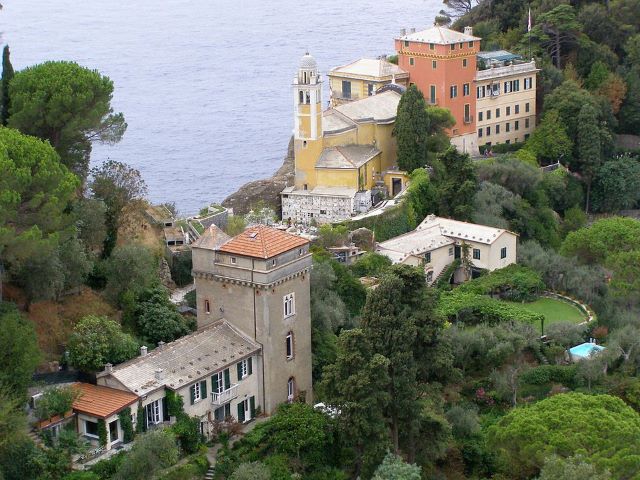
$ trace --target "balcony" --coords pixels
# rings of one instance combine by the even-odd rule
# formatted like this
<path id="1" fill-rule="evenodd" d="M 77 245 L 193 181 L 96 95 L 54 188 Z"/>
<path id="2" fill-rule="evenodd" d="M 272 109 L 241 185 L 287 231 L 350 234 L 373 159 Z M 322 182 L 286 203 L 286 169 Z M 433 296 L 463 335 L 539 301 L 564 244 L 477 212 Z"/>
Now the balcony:
<path id="1" fill-rule="evenodd" d="M 331 93 L 332 99 L 336 100 L 345 101 L 351 101 L 360 99 L 360 95 L 358 93 L 354 92 L 346 92 L 334 90 L 332 90 Z"/>
<path id="2" fill-rule="evenodd" d="M 213 405 L 218 406 L 222 405 L 237 397 L 237 393 L 238 385 L 233 383 L 228 389 L 223 391 L 220 393 L 212 392 L 211 395 Z"/>

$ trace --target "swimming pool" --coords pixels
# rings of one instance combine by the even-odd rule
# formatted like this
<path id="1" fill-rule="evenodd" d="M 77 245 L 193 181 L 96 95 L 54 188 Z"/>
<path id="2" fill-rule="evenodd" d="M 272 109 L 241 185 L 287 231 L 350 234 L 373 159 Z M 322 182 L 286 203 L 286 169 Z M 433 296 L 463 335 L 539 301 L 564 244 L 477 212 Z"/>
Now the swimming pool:
<path id="1" fill-rule="evenodd" d="M 592 353 L 596 353 L 601 351 L 605 349 L 605 347 L 591 343 L 585 343 L 572 347 L 569 351 L 572 357 L 576 357 L 580 359 L 588 358 Z"/>

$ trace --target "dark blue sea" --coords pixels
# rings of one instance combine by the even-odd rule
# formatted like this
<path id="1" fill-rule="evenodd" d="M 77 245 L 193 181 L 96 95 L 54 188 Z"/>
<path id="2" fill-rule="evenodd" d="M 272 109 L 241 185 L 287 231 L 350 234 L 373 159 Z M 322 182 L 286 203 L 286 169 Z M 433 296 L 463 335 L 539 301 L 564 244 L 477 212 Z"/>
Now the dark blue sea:
<path id="1" fill-rule="evenodd" d="M 129 129 L 118 145 L 94 145 L 92 164 L 97 164 L 109 158 L 129 163 L 139 169 L 147 182 L 151 201 L 175 201 L 181 213 L 192 213 L 210 202 L 219 202 L 245 182 L 271 175 L 281 164 L 293 125 L 290 85 L 299 60 L 306 50 L 316 57 L 321 73 L 359 58 L 393 53 L 393 39 L 403 27 L 422 29 L 431 25 L 442 4 L 439 0 L 351 1 L 238 0 L 226 2 L 211 0 L 3 0 L 0 15 L 1 41 L 10 45 L 15 70 L 47 60 L 72 60 L 109 76 L 116 83 L 112 106 L 125 114 Z"/>

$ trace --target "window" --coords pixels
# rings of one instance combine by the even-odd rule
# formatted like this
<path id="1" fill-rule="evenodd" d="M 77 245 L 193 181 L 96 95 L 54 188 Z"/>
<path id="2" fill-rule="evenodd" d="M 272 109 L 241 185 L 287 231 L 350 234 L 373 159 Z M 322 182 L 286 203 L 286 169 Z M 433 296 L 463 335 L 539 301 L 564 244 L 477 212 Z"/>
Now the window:
<path id="1" fill-rule="evenodd" d="M 491 134 L 491 127 L 487 126 L 486 129 L 486 136 L 490 136 Z"/>
<path id="2" fill-rule="evenodd" d="M 505 130 L 506 132 L 510 132 L 510 124 L 508 121 L 505 125 Z"/>
<path id="3" fill-rule="evenodd" d="M 531 119 L 527 118 L 525 120 L 525 128 L 529 128 L 530 124 L 530 120 Z"/>
<path id="4" fill-rule="evenodd" d="M 519 79 L 517 79 L 513 81 L 512 91 L 517 92 L 520 90 L 519 85 Z"/>
<path id="5" fill-rule="evenodd" d="M 404 46 L 407 47 L 409 47 L 409 41 L 405 40 L 404 42 Z"/>
<path id="6" fill-rule="evenodd" d="M 432 69 L 436 69 L 437 67 L 437 62 L 438 61 L 434 60 L 432 62 Z"/>
<path id="7" fill-rule="evenodd" d="M 454 43 L 452 44 L 451 44 L 450 48 L 452 51 L 455 50 L 456 44 Z"/>
<path id="8" fill-rule="evenodd" d="M 473 259 L 479 260 L 481 258 L 481 254 L 480 249 L 473 249 Z"/>
<path id="9" fill-rule="evenodd" d="M 502 249 L 501 247 L 500 258 L 502 259 L 506 258 L 507 254 L 507 247 L 503 247 Z"/>
<path id="10" fill-rule="evenodd" d="M 528 113 L 530 112 L 530 103 L 525 103 L 525 112 Z"/>
<path id="11" fill-rule="evenodd" d="M 373 91 L 374 85 L 370 83 L 370 84 L 367 85 L 368 96 L 372 96 L 373 95 Z"/>
<path id="12" fill-rule="evenodd" d="M 231 416 L 231 405 L 232 404 L 228 403 L 218 408 L 214 411 L 214 417 L 215 421 L 220 422 L 224 422 L 227 417 Z"/>
<path id="13" fill-rule="evenodd" d="M 478 112 L 478 121 L 483 121 L 483 112 L 479 111 L 481 112 Z"/>
<path id="14" fill-rule="evenodd" d="M 470 86 L 467 82 L 466 84 L 463 84 L 463 96 L 469 96 L 470 94 Z"/>
<path id="15" fill-rule="evenodd" d="M 478 86 L 477 89 L 477 98 L 484 98 L 485 96 L 485 86 Z"/>
<path id="16" fill-rule="evenodd" d="M 350 99 L 351 97 L 351 82 L 349 81 L 342 81 L 342 98 L 346 99 Z"/>
<path id="17" fill-rule="evenodd" d="M 500 110 L 498 107 L 495 111 L 495 118 L 500 118 Z"/>
<path id="18" fill-rule="evenodd" d="M 483 135 L 483 130 L 484 129 L 480 128 L 478 130 L 478 136 L 480 139 Z"/>
<path id="19" fill-rule="evenodd" d="M 305 190 L 308 190 L 308 184 L 305 183 L 303 186 L 304 191 Z"/>
<path id="20" fill-rule="evenodd" d="M 210 314 L 210 304 L 209 300 L 205 300 L 204 303 L 204 309 L 206 314 Z"/>
<path id="21" fill-rule="evenodd" d="M 463 59 L 462 61 L 462 65 L 463 67 L 467 67 L 467 59 Z"/>
<path id="22" fill-rule="evenodd" d="M 157 401 L 152 402 L 145 407 L 146 413 L 147 426 L 154 425 L 161 423 L 163 419 L 162 413 L 162 409 L 160 404 L 160 400 L 155 400 Z"/>
<path id="23" fill-rule="evenodd" d="M 252 358 L 250 357 L 237 363 L 237 377 L 239 381 L 247 377 L 252 374 Z"/>
<path id="24" fill-rule="evenodd" d="M 448 252 L 449 256 L 453 256 L 454 254 L 454 249 L 453 247 L 449 247 L 449 248 Z"/>
<path id="25" fill-rule="evenodd" d="M 511 113 L 511 108 L 512 107 L 508 106 L 506 108 L 506 116 L 509 116 Z"/>
<path id="26" fill-rule="evenodd" d="M 511 143 L 510 139 L 507 139 L 505 142 L 506 144 L 510 144 Z"/>
<path id="27" fill-rule="evenodd" d="M 500 132 L 500 124 L 496 124 L 495 129 L 495 134 L 499 134 Z"/>
<path id="28" fill-rule="evenodd" d="M 286 356 L 287 360 L 293 359 L 294 355 L 293 332 L 289 332 L 286 337 Z"/>
<path id="29" fill-rule="evenodd" d="M 516 104 L 514 108 L 515 110 L 515 114 L 519 114 L 520 109 L 519 108 L 519 104 Z"/>
<path id="30" fill-rule="evenodd" d="M 301 247 L 298 252 L 299 256 L 302 256 L 304 253 L 304 251 Z"/>
<path id="31" fill-rule="evenodd" d="M 428 272 L 427 271 L 426 278 L 426 282 L 430 284 L 433 280 L 433 272 L 432 270 Z"/>
<path id="32" fill-rule="evenodd" d="M 426 252 L 425 255 L 425 263 L 430 263 L 431 261 L 431 252 Z"/>
<path id="33" fill-rule="evenodd" d="M 288 379 L 287 386 L 287 399 L 290 403 L 294 400 L 295 394 L 295 380 L 292 376 Z"/>
<path id="34" fill-rule="evenodd" d="M 412 67 L 414 64 L 414 59 L 415 58 L 411 57 L 409 59 L 409 63 Z"/>
<path id="35" fill-rule="evenodd" d="M 323 215 L 327 213 L 327 211 L 322 209 L 320 211 L 320 215 Z"/>
<path id="36" fill-rule="evenodd" d="M 192 406 L 195 403 L 199 402 L 203 397 L 203 391 L 202 386 L 200 381 L 190 387 L 191 401 Z M 204 383 L 204 389 L 206 393 L 206 382 L 203 382 L 201 383 Z"/>
<path id="37" fill-rule="evenodd" d="M 436 86 L 434 85 L 430 85 L 430 99 L 429 99 L 431 104 L 435 104 L 436 102 Z"/>
<path id="38" fill-rule="evenodd" d="M 435 49 L 435 45 L 434 43 L 430 43 L 429 46 L 430 50 L 434 50 Z"/>
<path id="39" fill-rule="evenodd" d="M 212 375 L 212 392 L 216 394 L 220 394 L 227 390 L 231 388 L 230 373 L 229 367 L 224 370 L 216 373 Z"/>
<path id="40" fill-rule="evenodd" d="M 249 421 L 255 417 L 255 397 L 253 396 L 249 398 L 242 401 L 237 404 L 237 419 L 239 423 L 244 423 Z"/>
<path id="41" fill-rule="evenodd" d="M 99 436 L 98 431 L 98 423 L 96 422 L 86 420 L 84 421 L 85 427 L 85 435 L 98 438 L 97 437 Z"/>
<path id="42" fill-rule="evenodd" d="M 517 131 L 519 130 L 519 121 L 515 121 L 514 124 L 514 130 Z"/>
<path id="43" fill-rule="evenodd" d="M 489 86 L 490 90 L 490 95 L 495 96 L 499 95 L 500 93 L 500 84 L 498 83 L 496 83 Z"/>
<path id="44" fill-rule="evenodd" d="M 464 117 L 463 121 L 466 123 L 471 123 L 470 104 L 465 104 L 464 107 Z"/>
<path id="45" fill-rule="evenodd" d="M 230 263 L 232 264 L 236 264 L 237 262 L 237 261 L 236 257 L 230 257 Z"/>
<path id="46" fill-rule="evenodd" d="M 450 88 L 450 98 L 456 98 L 457 96 L 457 85 L 452 85 Z"/>
<path id="47" fill-rule="evenodd" d="M 474 41 L 469 41 L 468 44 L 469 48 L 473 48 L 474 44 Z"/>
<path id="48" fill-rule="evenodd" d="M 295 314 L 295 298 L 294 293 L 290 293 L 290 294 L 284 296 L 283 298 L 284 314 L 284 318 L 290 317 L 291 316 Z"/>
<path id="49" fill-rule="evenodd" d="M 302 104 L 304 103 L 304 93 L 301 89 L 299 92 L 299 103 Z"/>
<path id="50" fill-rule="evenodd" d="M 525 134 L 524 139 L 526 141 L 529 139 L 530 135 L 531 134 L 526 133 L 528 134 Z"/>
<path id="51" fill-rule="evenodd" d="M 276 259 L 272 259 L 271 262 L 271 266 L 274 267 L 278 264 L 277 263 Z"/>
<path id="52" fill-rule="evenodd" d="M 487 110 L 486 113 L 486 119 L 489 120 L 491 119 L 491 110 Z"/>
<path id="53" fill-rule="evenodd" d="M 532 87 L 532 77 L 526 77 L 524 80 L 524 88 L 525 90 L 533 88 Z"/>
<path id="54" fill-rule="evenodd" d="M 505 94 L 510 93 L 512 89 L 512 85 L 510 81 L 505 81 L 504 84 L 504 92 Z"/>

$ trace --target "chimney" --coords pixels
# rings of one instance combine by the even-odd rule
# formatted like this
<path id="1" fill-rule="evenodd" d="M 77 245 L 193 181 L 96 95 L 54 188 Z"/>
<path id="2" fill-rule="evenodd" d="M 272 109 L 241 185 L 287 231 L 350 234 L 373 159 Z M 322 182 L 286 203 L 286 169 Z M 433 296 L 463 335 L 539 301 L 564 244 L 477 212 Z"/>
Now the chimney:
<path id="1" fill-rule="evenodd" d="M 465 26 L 467 27 L 464 27 L 464 34 L 467 35 L 472 36 L 473 34 L 473 27 L 469 26 Z"/>
<path id="2" fill-rule="evenodd" d="M 105 371 L 107 373 L 112 373 L 113 371 L 113 364 L 109 363 L 108 363 L 104 365 Z"/>
<path id="3" fill-rule="evenodd" d="M 148 351 L 147 347 L 143 345 L 143 346 L 140 347 L 140 356 L 146 356 Z"/>
<path id="4" fill-rule="evenodd" d="M 159 368 L 155 370 L 155 379 L 158 381 L 162 381 L 164 376 L 163 373 L 163 369 L 162 369 Z"/>
<path id="5" fill-rule="evenodd" d="M 165 342 L 163 341 L 159 341 L 157 345 L 158 350 L 162 350 L 164 348 L 165 344 Z"/>
<path id="6" fill-rule="evenodd" d="M 413 26 L 410 30 L 410 33 L 414 33 L 416 32 L 416 28 L 414 27 Z"/>
<path id="7" fill-rule="evenodd" d="M 402 28 L 400 32 L 400 36 L 405 36 L 406 34 L 406 29 L 404 28 Z"/>

